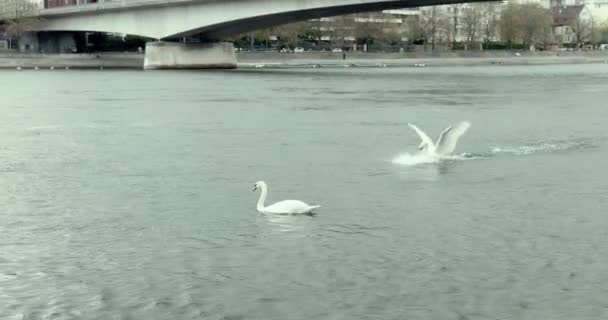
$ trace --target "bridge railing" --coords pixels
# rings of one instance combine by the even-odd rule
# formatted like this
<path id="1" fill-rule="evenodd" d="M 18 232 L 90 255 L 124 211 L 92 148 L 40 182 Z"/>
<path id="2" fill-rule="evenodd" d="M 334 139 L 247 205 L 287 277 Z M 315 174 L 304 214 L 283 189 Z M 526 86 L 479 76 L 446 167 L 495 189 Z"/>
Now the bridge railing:
<path id="1" fill-rule="evenodd" d="M 72 3 L 66 4 L 57 5 L 52 2 L 52 0 L 35 0 L 39 2 L 39 7 L 43 9 L 48 9 L 65 8 L 77 6 L 102 6 L 106 5 L 119 6 L 131 6 L 151 4 L 158 3 L 166 3 L 177 2 L 192 1 L 190 0 L 96 0 L 73 0 Z"/>
<path id="2" fill-rule="evenodd" d="M 195 1 L 201 1 L 199 0 L 98 0 L 94 2 L 91 0 L 73 0 L 71 3 L 58 5 L 50 0 L 31 0 L 35 1 L 37 10 L 36 11 L 37 15 L 43 15 L 57 13 L 62 13 L 79 12 L 91 10 L 100 10 L 116 8 L 152 5 L 165 5 L 169 3 L 180 3 Z M 0 4 L 4 1 L 0 0 Z M 27 0 L 19 0 L 23 2 Z"/>
<path id="3" fill-rule="evenodd" d="M 58 2 L 51 0 L 0 0 L 0 21 L 18 18 L 26 16 L 37 16 L 57 13 L 60 14 L 62 13 L 79 12 L 91 10 L 99 10 L 126 7 L 148 5 L 162 4 L 194 1 L 198 0 L 97 0 L 95 3 L 90 0 L 75 0 L 71 1 L 66 5 L 64 1 Z"/>

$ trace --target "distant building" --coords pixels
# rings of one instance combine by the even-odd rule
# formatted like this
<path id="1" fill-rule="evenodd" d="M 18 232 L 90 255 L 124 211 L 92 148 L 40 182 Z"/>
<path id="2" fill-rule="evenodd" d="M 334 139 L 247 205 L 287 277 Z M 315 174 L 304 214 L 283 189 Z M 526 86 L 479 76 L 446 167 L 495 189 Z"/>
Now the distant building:
<path id="1" fill-rule="evenodd" d="M 552 22 L 553 32 L 555 39 L 558 44 L 570 44 L 578 42 L 572 26 L 580 19 L 585 6 L 580 0 L 569 1 L 567 0 L 550 0 L 550 7 L 552 14 Z"/>
<path id="2" fill-rule="evenodd" d="M 99 1 L 97 0 L 43 0 L 43 4 L 44 8 L 51 8 L 69 6 L 79 5 L 86 4 L 96 3 Z"/>
<path id="3" fill-rule="evenodd" d="M 365 24 L 375 26 L 384 34 L 397 34 L 402 42 L 408 41 L 407 36 L 408 23 L 409 19 L 417 19 L 420 14 L 420 8 L 411 8 L 409 9 L 387 10 L 380 12 L 362 13 L 336 17 L 330 17 L 311 20 L 319 23 L 319 30 L 322 34 L 320 38 L 321 41 L 342 41 L 344 46 L 357 50 L 355 43 L 357 39 L 357 27 Z"/>
<path id="4" fill-rule="evenodd" d="M 579 17 L 585 6 L 583 4 L 569 5 L 564 4 L 564 0 L 551 0 L 552 22 L 553 26 L 556 27 L 567 26 L 573 24 Z"/>
<path id="5" fill-rule="evenodd" d="M 551 0 L 512 0 L 508 2 L 513 2 L 519 4 L 538 4 L 543 7 L 545 8 L 549 8 Z"/>

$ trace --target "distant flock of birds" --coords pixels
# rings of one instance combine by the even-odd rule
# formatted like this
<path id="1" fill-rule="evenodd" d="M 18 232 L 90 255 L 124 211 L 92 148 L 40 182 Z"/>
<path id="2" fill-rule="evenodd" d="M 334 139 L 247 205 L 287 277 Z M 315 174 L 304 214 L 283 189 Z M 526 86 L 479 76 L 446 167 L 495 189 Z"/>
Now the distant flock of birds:
<path id="1" fill-rule="evenodd" d="M 60 69 L 70 70 L 70 67 L 67 67 L 57 68 L 53 66 L 45 68 L 37 67 L 39 66 L 35 66 L 30 69 L 38 70 L 45 69 L 51 70 Z M 253 67 L 257 69 L 264 68 L 268 66 L 265 64 L 254 64 Z M 348 68 L 353 67 L 357 67 L 357 64 L 348 63 L 341 66 Z M 417 63 L 412 66 L 416 67 L 426 67 L 426 64 L 422 63 Z M 383 68 L 386 68 L 388 65 L 384 63 L 381 63 L 376 66 Z M 314 64 L 310 66 L 313 68 L 320 68 L 323 66 L 319 64 Z M 19 66 L 18 66 L 14 69 L 19 70 L 27 69 L 27 68 Z M 105 68 L 101 66 L 97 69 L 102 70 Z"/>
<path id="2" fill-rule="evenodd" d="M 49 67 L 45 69 L 52 70 L 59 69 L 52 66 Z M 43 69 L 37 66 L 35 66 L 32 68 L 30 69 L 38 70 Z M 20 66 L 18 66 L 14 69 L 19 70 L 21 70 L 26 69 Z M 61 69 L 70 70 L 70 68 L 71 67 L 67 66 L 65 67 L 59 68 Z M 105 67 L 101 66 L 97 68 L 100 70 L 103 70 L 104 68 Z"/>
<path id="3" fill-rule="evenodd" d="M 260 63 L 252 65 L 254 68 L 259 69 L 267 67 L 267 65 L 265 64 Z M 347 64 L 339 65 L 340 66 L 347 68 L 353 67 L 357 67 L 358 65 L 350 63 L 345 63 Z M 426 67 L 426 63 L 417 63 L 412 66 L 416 67 Z M 374 66 L 377 66 L 382 68 L 386 68 L 388 65 L 384 63 L 380 63 L 380 64 Z M 322 65 L 318 64 L 312 64 L 311 67 L 314 68 L 319 68 L 323 67 Z"/>
<path id="4" fill-rule="evenodd" d="M 470 126 L 470 122 L 461 122 L 455 125 L 452 125 L 443 130 L 435 143 L 427 134 L 422 131 L 414 124 L 408 123 L 408 126 L 417 133 L 422 141 L 418 147 L 418 152 L 431 157 L 444 158 L 452 154 L 456 147 L 459 138 L 467 131 Z M 300 214 L 313 215 L 313 211 L 321 207 L 320 205 L 311 205 L 299 200 L 288 200 L 280 201 L 265 207 L 265 202 L 268 195 L 268 186 L 266 182 L 262 181 L 258 181 L 254 185 L 252 192 L 257 190 L 261 190 L 261 194 L 256 207 L 257 211 L 261 213 L 268 214 L 296 215 Z"/>

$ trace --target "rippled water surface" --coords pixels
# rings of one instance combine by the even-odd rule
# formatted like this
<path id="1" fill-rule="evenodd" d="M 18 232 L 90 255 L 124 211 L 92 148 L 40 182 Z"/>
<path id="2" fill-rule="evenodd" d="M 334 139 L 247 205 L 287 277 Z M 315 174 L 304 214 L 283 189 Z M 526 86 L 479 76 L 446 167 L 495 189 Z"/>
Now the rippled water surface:
<path id="1" fill-rule="evenodd" d="M 608 315 L 608 65 L 574 65 L 570 66 L 505 66 L 433 68 L 261 69 L 228 72 L 0 71 L 0 319 L 296 319 L 531 319 L 607 319 Z M 412 121 L 435 138 L 449 123 L 470 120 L 472 128 L 461 138 L 455 159 L 433 163 L 411 163 L 420 139 L 406 125 Z M 255 212 L 258 194 L 250 191 L 256 180 L 265 180 L 270 186 L 270 201 L 293 198 L 324 206 L 316 217 L 268 216 Z"/>

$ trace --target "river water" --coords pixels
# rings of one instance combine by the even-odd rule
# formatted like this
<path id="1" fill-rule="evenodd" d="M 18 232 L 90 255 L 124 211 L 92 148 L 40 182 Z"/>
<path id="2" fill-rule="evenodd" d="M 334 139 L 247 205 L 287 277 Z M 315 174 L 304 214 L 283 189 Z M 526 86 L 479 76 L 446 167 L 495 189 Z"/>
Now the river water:
<path id="1" fill-rule="evenodd" d="M 278 319 L 531 319 L 608 319 L 608 128 L 608 65 L 564 65 L 560 66 L 511 66 L 396 68 L 258 69 L 223 72 L 51 71 L 0 71 L 0 319 Z M 449 124 L 466 120 L 472 125 L 458 144 L 456 159 L 437 163 L 418 163 L 410 161 L 420 141 L 406 125 L 411 121 L 435 138 Z M 250 191 L 256 180 L 265 180 L 270 186 L 269 200 L 298 199 L 323 206 L 316 216 L 275 216 L 256 213 L 257 194 Z"/>

